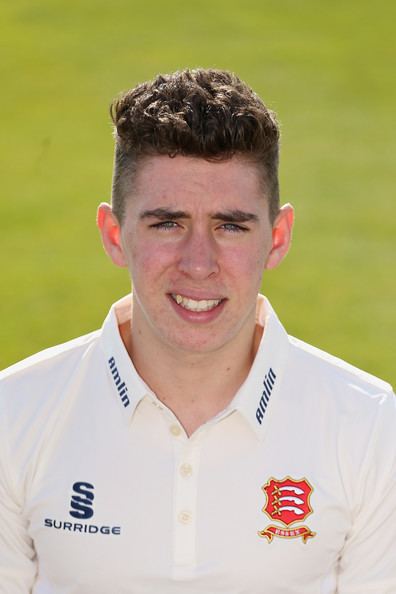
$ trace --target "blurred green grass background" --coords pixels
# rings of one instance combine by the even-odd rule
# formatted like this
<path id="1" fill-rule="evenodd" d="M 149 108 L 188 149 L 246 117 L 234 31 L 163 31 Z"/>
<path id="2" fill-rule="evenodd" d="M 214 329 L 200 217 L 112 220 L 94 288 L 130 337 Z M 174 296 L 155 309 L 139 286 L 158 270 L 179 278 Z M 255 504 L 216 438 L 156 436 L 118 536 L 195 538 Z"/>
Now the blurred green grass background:
<path id="1" fill-rule="evenodd" d="M 289 332 L 395 384 L 396 275 L 395 270 L 396 218 L 394 162 L 396 147 L 394 124 L 396 97 L 394 25 L 396 10 L 393 2 L 288 0 L 253 1 L 147 2 L 68 0 L 15 0 L 0 7 L 1 81 L 0 103 L 2 118 L 0 145 L 2 196 L 0 208 L 0 249 L 1 259 L 0 368 L 39 350 L 99 327 L 111 303 L 130 289 L 126 272 L 114 268 L 103 253 L 95 226 L 95 213 L 98 202 L 109 198 L 113 151 L 108 105 L 115 94 L 157 74 L 184 67 L 206 66 L 232 69 L 248 82 L 278 114 L 282 125 L 281 185 L 283 200 L 293 202 L 297 213 L 293 248 L 284 265 L 264 277 L 263 289 L 270 298 Z"/>

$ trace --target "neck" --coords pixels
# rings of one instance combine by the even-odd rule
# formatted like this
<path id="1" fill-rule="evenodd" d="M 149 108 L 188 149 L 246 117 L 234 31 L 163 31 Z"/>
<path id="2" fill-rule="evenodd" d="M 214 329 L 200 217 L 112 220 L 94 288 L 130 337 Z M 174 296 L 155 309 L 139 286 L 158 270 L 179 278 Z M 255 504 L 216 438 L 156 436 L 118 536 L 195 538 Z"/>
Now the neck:
<path id="1" fill-rule="evenodd" d="M 177 417 L 188 435 L 192 434 L 196 429 L 227 407 L 246 378 L 253 362 L 259 344 L 263 329 L 252 320 L 250 326 L 244 329 L 242 336 L 214 352 L 204 353 L 197 353 L 168 348 L 158 341 L 146 340 L 142 329 L 136 329 L 134 320 L 132 333 L 130 322 L 120 328 L 124 343 L 138 373 L 156 395 Z"/>

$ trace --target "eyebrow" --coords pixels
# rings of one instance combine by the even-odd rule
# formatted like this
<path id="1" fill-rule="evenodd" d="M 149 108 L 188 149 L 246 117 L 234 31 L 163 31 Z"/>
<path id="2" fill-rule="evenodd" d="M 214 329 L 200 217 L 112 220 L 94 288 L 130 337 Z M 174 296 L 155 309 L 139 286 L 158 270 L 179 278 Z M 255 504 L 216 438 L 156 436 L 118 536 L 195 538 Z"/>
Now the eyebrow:
<path id="1" fill-rule="evenodd" d="M 162 220 L 173 220 L 187 218 L 192 218 L 186 212 L 182 211 L 176 211 L 169 208 L 155 208 L 157 209 L 143 211 L 140 215 L 140 219 L 150 218 L 154 218 Z"/>
<path id="2" fill-rule="evenodd" d="M 222 212 L 217 212 L 211 215 L 211 219 L 215 220 L 219 220 L 227 222 L 233 222 L 237 223 L 253 221 L 255 222 L 258 221 L 258 215 L 236 209 L 234 210 L 229 210 Z"/>
<path id="3" fill-rule="evenodd" d="M 220 211 L 211 214 L 210 218 L 213 220 L 218 220 L 226 222 L 238 223 L 245 222 L 254 221 L 254 222 L 258 221 L 258 216 L 255 214 L 237 209 L 232 210 Z M 161 220 L 191 219 L 191 215 L 184 211 L 178 210 L 173 210 L 169 208 L 158 208 L 144 211 L 139 215 L 141 220 L 148 218 L 155 218 Z"/>

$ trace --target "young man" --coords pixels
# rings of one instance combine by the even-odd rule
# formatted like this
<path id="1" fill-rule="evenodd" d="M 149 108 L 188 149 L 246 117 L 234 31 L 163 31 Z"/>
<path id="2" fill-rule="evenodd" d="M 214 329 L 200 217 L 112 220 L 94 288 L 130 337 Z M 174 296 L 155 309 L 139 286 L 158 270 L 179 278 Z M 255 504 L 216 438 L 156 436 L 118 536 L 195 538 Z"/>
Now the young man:
<path id="1" fill-rule="evenodd" d="M 127 267 L 133 282 L 133 294 L 114 304 L 101 330 L 32 357 L 2 373 L 0 410 L 0 592 L 6 594 L 177 594 L 238 594 L 394 594 L 396 590 L 396 404 L 389 385 L 287 335 L 267 300 L 258 294 L 263 270 L 276 267 L 288 252 L 294 213 L 290 204 L 280 208 L 277 176 L 279 132 L 275 117 L 243 82 L 228 72 L 199 69 L 161 76 L 128 92 L 112 105 L 116 144 L 112 205 L 101 204 L 97 216 L 104 247 L 115 265 Z"/>

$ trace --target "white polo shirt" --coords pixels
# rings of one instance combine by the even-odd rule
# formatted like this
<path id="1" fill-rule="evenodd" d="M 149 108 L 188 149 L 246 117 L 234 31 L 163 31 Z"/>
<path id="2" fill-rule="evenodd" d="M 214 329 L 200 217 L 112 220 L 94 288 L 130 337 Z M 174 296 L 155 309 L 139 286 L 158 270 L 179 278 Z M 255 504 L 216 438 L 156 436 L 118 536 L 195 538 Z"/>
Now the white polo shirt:
<path id="1" fill-rule="evenodd" d="M 389 385 L 295 339 L 288 336 L 267 301 L 259 297 L 258 322 L 266 328 L 251 371 L 229 407 L 188 437 L 171 411 L 159 401 L 136 372 L 119 335 L 118 327 L 131 313 L 130 297 L 114 304 L 101 330 L 33 356 L 1 373 L 0 414 L 0 594 L 396 594 L 396 404 Z"/>

